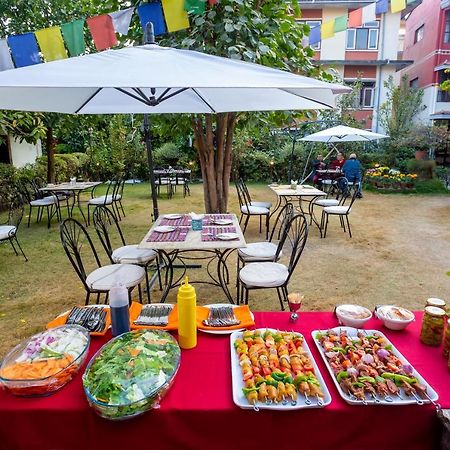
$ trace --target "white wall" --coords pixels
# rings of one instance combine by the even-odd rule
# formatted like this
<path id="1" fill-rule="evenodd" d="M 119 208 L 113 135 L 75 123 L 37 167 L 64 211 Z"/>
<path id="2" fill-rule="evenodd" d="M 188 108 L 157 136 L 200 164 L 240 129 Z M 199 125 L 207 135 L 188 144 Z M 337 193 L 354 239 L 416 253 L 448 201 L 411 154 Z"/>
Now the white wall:
<path id="1" fill-rule="evenodd" d="M 397 60 L 397 55 L 399 42 L 400 22 L 400 18 L 401 14 L 397 13 L 393 14 L 389 13 L 390 14 L 384 14 L 384 32 L 382 28 L 380 31 L 381 34 L 379 40 L 379 59 L 390 59 Z"/>
<path id="2" fill-rule="evenodd" d="M 25 142 L 21 142 L 10 136 L 11 152 L 12 164 L 16 167 L 22 167 L 30 163 L 34 163 L 37 157 L 42 156 L 42 149 L 40 140 L 37 144 L 29 144 Z"/>
<path id="3" fill-rule="evenodd" d="M 335 34 L 332 38 L 321 40 L 321 53 L 320 58 L 323 60 L 345 60 L 346 36 L 346 30 Z M 327 22 L 333 20 L 337 17 L 347 14 L 348 10 L 347 8 L 326 8 L 326 7 L 322 9 L 322 23 Z"/>

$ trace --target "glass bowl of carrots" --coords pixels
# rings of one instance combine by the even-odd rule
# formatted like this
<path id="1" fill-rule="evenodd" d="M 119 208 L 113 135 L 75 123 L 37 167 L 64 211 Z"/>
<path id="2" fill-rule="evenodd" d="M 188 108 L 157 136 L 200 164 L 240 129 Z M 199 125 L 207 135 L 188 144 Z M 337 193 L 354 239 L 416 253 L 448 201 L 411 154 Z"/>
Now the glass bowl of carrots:
<path id="1" fill-rule="evenodd" d="M 22 396 L 42 396 L 49 395 L 62 387 L 72 379 L 86 359 L 90 342 L 89 332 L 83 327 L 76 325 L 63 325 L 37 334 L 25 340 L 12 349 L 5 357 L 0 366 L 0 381 L 8 391 L 15 395 Z"/>

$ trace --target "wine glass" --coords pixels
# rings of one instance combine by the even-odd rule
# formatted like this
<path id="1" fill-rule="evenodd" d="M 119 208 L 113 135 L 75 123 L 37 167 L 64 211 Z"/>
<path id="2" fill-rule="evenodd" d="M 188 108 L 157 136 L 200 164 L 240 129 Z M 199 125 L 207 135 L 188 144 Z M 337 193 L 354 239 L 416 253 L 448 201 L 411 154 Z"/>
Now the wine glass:
<path id="1" fill-rule="evenodd" d="M 290 318 L 290 320 L 294 322 L 298 320 L 298 312 L 301 306 L 302 301 L 304 297 L 298 293 L 292 293 L 288 295 L 288 301 L 289 309 L 291 313 Z"/>

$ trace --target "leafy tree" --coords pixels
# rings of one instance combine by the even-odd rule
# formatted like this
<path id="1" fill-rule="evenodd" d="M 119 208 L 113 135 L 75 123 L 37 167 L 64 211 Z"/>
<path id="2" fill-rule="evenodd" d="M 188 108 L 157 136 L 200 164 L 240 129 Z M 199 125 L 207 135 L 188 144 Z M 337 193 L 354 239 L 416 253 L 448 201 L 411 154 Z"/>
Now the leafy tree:
<path id="1" fill-rule="evenodd" d="M 10 135 L 16 138 L 20 141 L 24 141 L 33 144 L 44 137 L 46 132 L 45 126 L 43 120 L 43 114 L 23 112 L 0 111 L 0 140 L 4 136 Z"/>
<path id="2" fill-rule="evenodd" d="M 405 136 L 414 126 L 413 120 L 416 115 L 424 110 L 426 106 L 422 104 L 423 94 L 423 90 L 409 86 L 408 76 L 404 75 L 401 80 L 400 85 L 396 87 L 392 75 L 384 84 L 387 90 L 387 100 L 380 106 L 380 122 L 384 129 L 386 129 L 391 139 L 396 139 Z"/>

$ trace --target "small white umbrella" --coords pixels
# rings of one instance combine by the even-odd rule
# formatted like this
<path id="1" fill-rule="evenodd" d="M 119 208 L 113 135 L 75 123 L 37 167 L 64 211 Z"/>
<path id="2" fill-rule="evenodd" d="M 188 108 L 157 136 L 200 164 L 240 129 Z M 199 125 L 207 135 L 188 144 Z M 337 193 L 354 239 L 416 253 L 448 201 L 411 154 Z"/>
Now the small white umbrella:
<path id="1" fill-rule="evenodd" d="M 385 135 L 361 129 L 340 125 L 328 129 L 322 130 L 313 134 L 301 138 L 300 141 L 321 142 L 326 143 L 349 142 L 355 142 L 360 141 L 360 142 L 376 140 L 389 137 Z"/>
<path id="2" fill-rule="evenodd" d="M 6 71 L 0 73 L 0 109 L 85 114 L 132 113 L 144 113 L 144 124 L 155 217 L 158 213 L 152 166 L 151 143 L 148 128 L 148 113 L 208 113 L 248 111 L 319 109 L 335 107 L 336 94 L 349 92 L 349 88 L 341 85 L 328 83 L 260 65 L 205 54 L 194 51 L 166 48 L 155 45 L 151 30 L 146 45 L 123 48 Z"/>
<path id="3" fill-rule="evenodd" d="M 366 142 L 390 137 L 389 136 L 361 129 L 340 125 L 333 127 L 308 135 L 298 140 L 300 141 L 330 143 L 332 144 L 342 142 Z M 305 178 L 305 174 L 311 155 L 313 149 L 311 147 L 305 166 L 302 177 L 302 182 L 309 178 L 312 173 L 312 170 Z M 325 159 L 332 153 L 333 149 L 326 155 Z"/>

